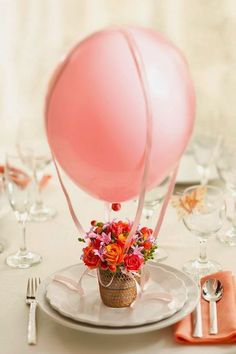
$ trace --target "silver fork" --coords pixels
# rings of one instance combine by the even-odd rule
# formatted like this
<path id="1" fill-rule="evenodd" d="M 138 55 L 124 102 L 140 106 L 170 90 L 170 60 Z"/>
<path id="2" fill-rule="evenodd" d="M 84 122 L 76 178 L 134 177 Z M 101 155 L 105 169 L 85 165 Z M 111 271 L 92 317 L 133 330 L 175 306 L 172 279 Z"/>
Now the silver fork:
<path id="1" fill-rule="evenodd" d="M 26 302 L 27 305 L 30 305 L 29 315 L 28 326 L 28 331 L 27 336 L 28 344 L 36 344 L 36 313 L 37 301 L 35 296 L 37 288 L 40 283 L 40 278 L 29 278 L 27 283 Z"/>

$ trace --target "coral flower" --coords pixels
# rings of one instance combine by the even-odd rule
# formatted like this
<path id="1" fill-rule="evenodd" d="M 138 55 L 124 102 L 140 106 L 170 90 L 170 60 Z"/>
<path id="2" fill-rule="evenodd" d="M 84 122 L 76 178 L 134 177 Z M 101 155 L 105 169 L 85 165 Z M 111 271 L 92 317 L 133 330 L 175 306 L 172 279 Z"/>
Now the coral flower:
<path id="1" fill-rule="evenodd" d="M 151 242 L 147 241 L 146 240 L 143 244 L 144 249 L 149 250 L 152 248 L 153 244 Z"/>
<path id="2" fill-rule="evenodd" d="M 90 269 L 97 268 L 99 266 L 101 261 L 99 256 L 94 253 L 95 249 L 91 246 L 87 246 L 87 247 L 83 249 L 84 254 L 83 255 L 83 260 L 86 266 L 87 265 Z"/>
<path id="3" fill-rule="evenodd" d="M 116 265 L 120 264 L 123 260 L 124 257 L 123 250 L 120 245 L 114 243 L 106 246 L 105 249 L 104 259 L 110 264 Z"/>

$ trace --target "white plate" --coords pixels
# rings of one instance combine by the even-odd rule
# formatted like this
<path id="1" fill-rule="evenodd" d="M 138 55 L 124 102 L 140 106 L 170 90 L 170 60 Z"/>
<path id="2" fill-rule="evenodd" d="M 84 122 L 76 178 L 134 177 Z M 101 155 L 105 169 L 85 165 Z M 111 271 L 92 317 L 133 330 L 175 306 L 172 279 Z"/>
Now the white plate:
<path id="1" fill-rule="evenodd" d="M 146 269 L 150 272 L 150 277 L 144 295 L 144 299 L 138 299 L 134 307 L 120 308 L 111 308 L 104 305 L 101 300 L 99 290 L 97 278 L 89 276 L 84 277 L 83 284 L 85 295 L 81 297 L 78 293 L 70 289 L 65 285 L 52 280 L 48 285 L 46 293 L 46 297 L 52 307 L 61 314 L 77 321 L 98 326 L 125 327 L 123 326 L 131 327 L 159 321 L 172 315 L 182 308 L 187 299 L 187 290 L 182 280 L 178 278 L 175 274 L 160 267 L 155 267 L 146 265 Z M 56 273 L 77 281 L 80 278 L 85 268 L 83 264 L 77 264 Z M 167 302 L 159 300 L 145 299 L 145 296 L 160 292 L 169 294 L 173 297 L 171 302 Z"/>
<path id="2" fill-rule="evenodd" d="M 39 306 L 43 312 L 44 312 L 56 322 L 64 326 L 78 330 L 91 333 L 119 335 L 141 333 L 157 330 L 171 325 L 177 322 L 191 312 L 192 312 L 196 305 L 199 296 L 198 292 L 198 288 L 193 280 L 188 276 L 184 273 L 172 267 L 163 264 L 157 265 L 159 266 L 152 265 L 152 267 L 159 268 L 169 271 L 173 273 L 180 279 L 183 281 L 187 289 L 188 295 L 187 301 L 181 309 L 169 318 L 150 324 L 147 324 L 142 326 L 117 328 L 111 327 L 94 326 L 80 322 L 75 321 L 67 317 L 61 315 L 51 307 L 47 300 L 45 295 L 48 284 L 51 282 L 51 277 L 46 278 L 40 285 L 37 292 L 37 298 Z"/>
<path id="3" fill-rule="evenodd" d="M 196 184 L 200 183 L 200 177 L 197 170 L 197 166 L 193 156 L 191 153 L 187 153 L 189 154 L 184 154 L 181 160 L 179 169 L 178 174 L 176 179 L 176 183 L 181 184 Z M 218 177 L 215 167 L 211 167 L 210 172 L 209 180 L 217 179 Z"/>

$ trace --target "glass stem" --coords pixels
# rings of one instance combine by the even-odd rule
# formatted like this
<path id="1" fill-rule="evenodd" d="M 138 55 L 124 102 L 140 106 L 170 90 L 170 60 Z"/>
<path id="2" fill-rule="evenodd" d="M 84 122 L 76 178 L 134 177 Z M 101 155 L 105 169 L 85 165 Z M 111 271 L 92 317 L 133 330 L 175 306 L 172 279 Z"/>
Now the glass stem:
<path id="1" fill-rule="evenodd" d="M 37 170 L 35 169 L 34 173 L 35 189 L 35 202 L 37 206 L 41 206 L 43 204 L 41 192 L 40 182 L 41 178 L 39 177 L 41 177 Z"/>
<path id="2" fill-rule="evenodd" d="M 27 253 L 26 238 L 26 221 L 23 221 L 19 224 L 21 224 L 22 232 L 22 244 L 20 248 L 20 250 L 21 254 L 25 254 Z"/>
<path id="3" fill-rule="evenodd" d="M 236 230 L 236 195 L 233 195 L 233 209 L 232 220 L 232 224 L 233 228 L 235 228 Z"/>
<path id="4" fill-rule="evenodd" d="M 105 220 L 108 222 L 110 222 L 111 212 L 111 204 L 108 202 L 104 202 L 104 208 Z"/>
<path id="5" fill-rule="evenodd" d="M 207 185 L 209 178 L 209 168 L 204 167 L 203 169 L 202 167 L 201 176 L 201 185 Z"/>
<path id="6" fill-rule="evenodd" d="M 208 259 L 207 261 L 207 251 L 206 253 L 207 245 L 207 240 L 202 238 L 199 238 L 199 247 L 200 245 L 199 253 L 199 257 L 198 259 L 199 263 L 207 263 Z"/>

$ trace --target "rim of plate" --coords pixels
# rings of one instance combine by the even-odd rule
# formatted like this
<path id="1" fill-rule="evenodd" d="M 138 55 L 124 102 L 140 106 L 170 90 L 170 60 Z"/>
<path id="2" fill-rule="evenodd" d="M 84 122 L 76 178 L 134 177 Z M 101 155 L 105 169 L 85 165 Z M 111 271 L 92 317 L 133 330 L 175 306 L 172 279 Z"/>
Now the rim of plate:
<path id="1" fill-rule="evenodd" d="M 163 276 L 165 277 L 179 282 L 179 288 L 181 285 L 185 292 L 182 294 L 182 299 L 178 301 L 178 305 L 173 308 L 166 309 L 165 313 L 161 313 L 154 318 L 144 320 L 141 322 L 134 322 L 131 324 L 124 325 L 116 323 L 112 321 L 107 320 L 102 322 L 91 320 L 88 318 L 77 318 L 71 313 L 69 313 L 63 309 L 63 306 L 52 298 L 48 297 L 48 289 L 45 294 L 47 300 L 50 304 L 52 308 L 59 312 L 60 314 L 73 320 L 79 322 L 92 325 L 94 326 L 103 327 L 103 326 L 108 327 L 116 328 L 131 327 L 141 326 L 146 324 L 153 323 L 160 321 L 163 319 L 170 317 L 177 312 L 183 307 L 187 300 L 188 296 L 186 287 L 183 281 L 179 278 L 171 271 L 167 270 L 160 266 L 153 267 L 151 264 L 147 264 L 147 266 L 167 274 Z M 80 264 L 78 264 L 60 271 L 64 271 L 73 267 L 80 266 Z M 137 302 L 137 306 L 139 305 Z"/>
<path id="2" fill-rule="evenodd" d="M 47 286 L 51 280 L 51 276 L 48 276 L 40 285 L 37 292 L 37 298 L 39 306 L 43 312 L 53 319 L 57 323 L 64 326 L 77 330 L 84 332 L 91 333 L 99 334 L 116 335 L 123 335 L 143 333 L 161 329 L 172 325 L 179 321 L 184 317 L 193 311 L 197 304 L 198 299 L 199 295 L 199 290 L 197 285 L 192 278 L 180 270 L 168 265 L 163 264 L 159 264 L 155 265 L 153 263 L 149 266 L 154 267 L 158 266 L 165 270 L 172 272 L 180 279 L 183 281 L 188 291 L 188 297 L 186 302 L 182 308 L 177 312 L 171 316 L 165 319 L 153 323 L 132 327 L 116 327 L 96 326 L 84 323 L 65 317 L 52 308 L 46 299 L 45 295 Z M 70 268 L 74 265 L 64 268 L 64 270 Z"/>

